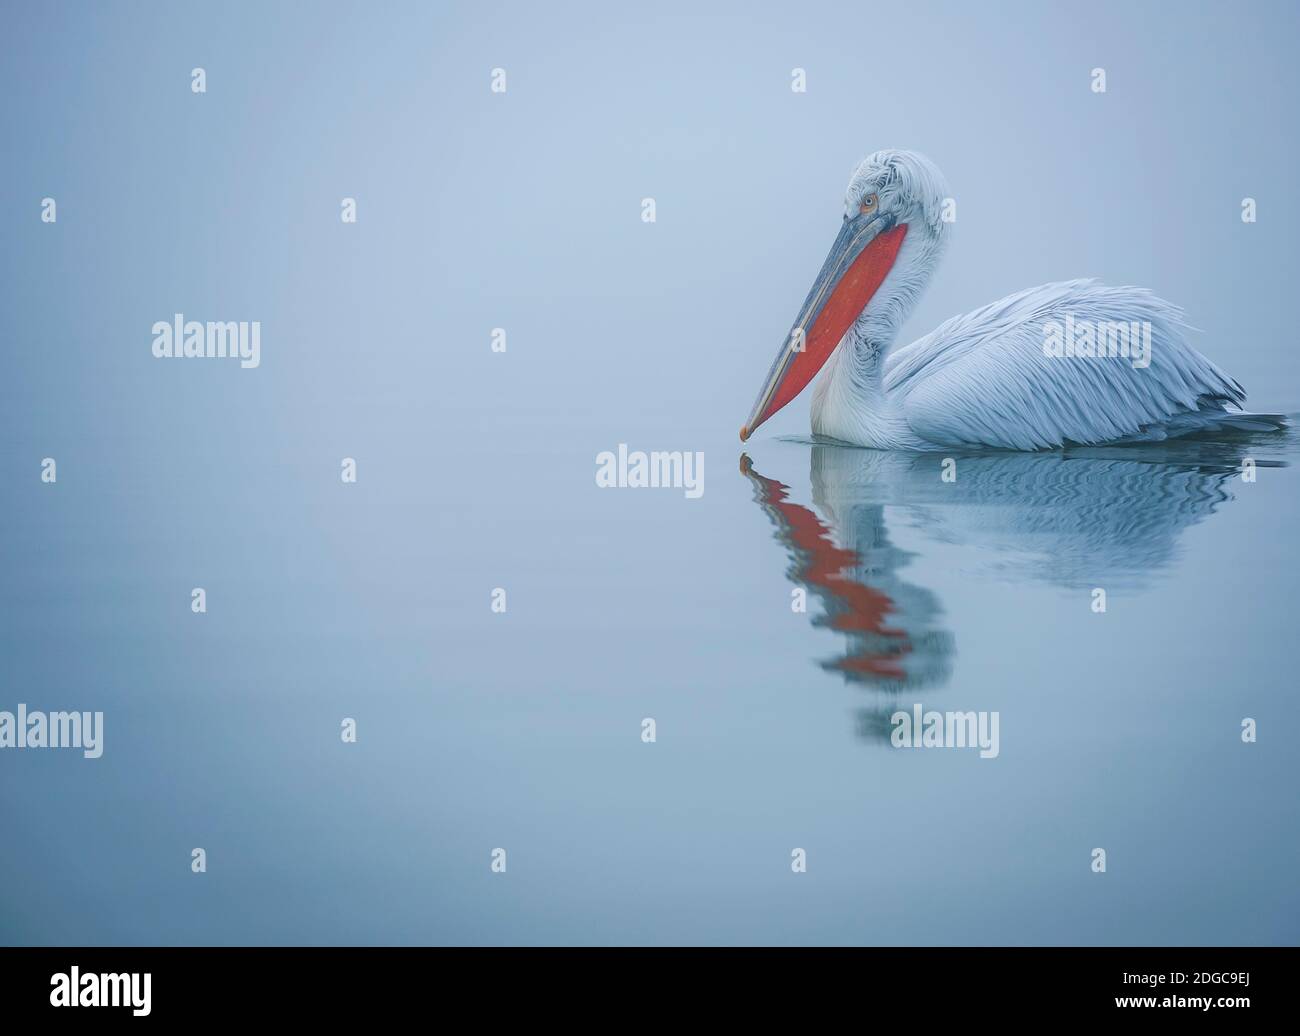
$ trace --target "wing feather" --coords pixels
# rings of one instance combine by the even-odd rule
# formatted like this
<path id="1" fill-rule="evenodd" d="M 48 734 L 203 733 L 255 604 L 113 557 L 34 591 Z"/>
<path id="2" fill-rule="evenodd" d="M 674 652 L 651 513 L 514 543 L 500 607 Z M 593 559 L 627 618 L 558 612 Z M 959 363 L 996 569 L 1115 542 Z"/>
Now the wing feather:
<path id="1" fill-rule="evenodd" d="M 930 334 L 887 357 L 884 374 L 886 392 L 898 399 L 910 428 L 926 440 L 945 445 L 980 445 L 1022 450 L 1058 447 L 1066 443 L 1098 443 L 1139 434 L 1183 414 L 1244 403 L 1242 386 L 1186 343 L 1182 310 L 1142 288 L 1105 286 L 1088 279 L 1042 285 L 1007 297 L 971 313 L 950 319 Z M 1148 367 L 1137 367 L 1129 357 L 1059 357 L 1045 354 L 1046 327 L 1051 321 L 1063 325 L 1068 313 L 1078 327 L 1083 321 L 1151 324 L 1151 359 Z"/>

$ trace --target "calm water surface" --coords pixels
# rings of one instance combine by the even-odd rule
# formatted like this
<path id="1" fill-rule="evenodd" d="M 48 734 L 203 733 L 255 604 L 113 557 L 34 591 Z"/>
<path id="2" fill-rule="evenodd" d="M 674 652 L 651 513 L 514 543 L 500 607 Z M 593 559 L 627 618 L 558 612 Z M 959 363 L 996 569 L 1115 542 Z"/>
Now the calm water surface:
<path id="1" fill-rule="evenodd" d="M 271 457 L 247 472 L 261 495 L 222 511 L 210 486 L 225 462 L 195 465 L 160 447 L 154 468 L 173 477 L 165 491 L 97 476 L 59 486 L 63 498 L 24 496 L 14 538 L 36 546 L 11 560 L 7 602 L 11 707 L 104 709 L 106 754 L 96 762 L 34 751 L 2 755 L 4 937 L 10 942 L 1294 942 L 1297 932 L 1296 702 L 1292 669 L 1297 481 L 1292 437 L 1034 454 L 956 454 L 956 481 L 941 480 L 943 456 L 890 454 L 787 439 L 709 448 L 705 496 L 576 488 L 562 496 L 540 458 L 516 469 L 528 507 L 472 512 L 438 480 L 400 479 L 413 457 L 366 470 L 372 492 L 340 506 Z M 999 754 L 891 748 L 889 715 L 914 706 L 1000 713 Z M 498 552 L 509 612 L 491 614 L 482 561 Z M 211 611 L 199 618 L 184 608 L 192 582 L 207 583 Z M 190 847 L 208 849 L 209 873 L 189 873 Z M 340 717 L 358 719 L 358 744 L 339 742 Z M 1242 718 L 1258 721 L 1258 744 L 1240 742 Z M 507 874 L 488 870 L 495 847 L 508 850 Z M 1107 849 L 1107 874 L 1089 871 L 1093 848 Z M 791 873 L 792 849 L 807 851 L 808 873 Z M 656 719 L 657 743 L 640 741 L 643 718 Z M 1255 459 L 1257 481 L 1241 480 L 1242 458 Z M 1106 589 L 1106 613 L 1092 611 L 1093 588 Z"/>

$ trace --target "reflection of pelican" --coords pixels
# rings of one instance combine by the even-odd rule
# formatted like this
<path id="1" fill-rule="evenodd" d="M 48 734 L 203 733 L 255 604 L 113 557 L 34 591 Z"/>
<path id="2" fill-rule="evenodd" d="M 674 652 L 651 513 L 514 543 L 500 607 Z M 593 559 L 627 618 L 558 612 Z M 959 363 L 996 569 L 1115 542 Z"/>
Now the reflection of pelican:
<path id="1" fill-rule="evenodd" d="M 1245 455 L 1263 468 L 1283 462 L 1261 458 L 1257 450 L 1279 445 L 1277 435 L 1261 435 L 1232 442 L 1185 441 L 1122 447 L 1074 449 L 1048 453 L 954 453 L 955 481 L 942 480 L 943 455 L 876 451 L 822 444 L 811 446 L 811 508 L 790 501 L 788 487 L 755 471 L 749 458 L 742 455 L 741 470 L 754 483 L 755 497 L 774 524 L 793 561 L 787 575 L 821 601 L 826 613 L 812 621 L 847 635 L 846 653 L 823 666 L 879 690 L 912 689 L 943 684 L 950 673 L 955 637 L 937 626 L 943 610 L 932 592 L 904 580 L 900 574 L 913 555 L 890 542 L 888 523 L 909 527 L 936 541 L 977 548 L 977 569 L 994 578 L 1036 579 L 1067 588 L 1139 587 L 1176 557 L 1180 534 L 1230 500 Z"/>
<path id="2" fill-rule="evenodd" d="M 947 322 L 913 344 L 890 354 L 899 330 L 937 266 L 948 237 L 948 190 L 939 171 L 924 156 L 904 151 L 880 151 L 861 162 L 848 183 L 842 229 L 740 432 L 742 440 L 799 394 L 824 365 L 828 367 L 812 400 L 812 432 L 841 441 L 886 449 L 913 450 L 980 446 L 1020 450 L 1125 441 L 1155 441 L 1213 430 L 1261 431 L 1281 426 L 1278 416 L 1241 414 L 1245 393 L 1238 383 L 1184 342 L 1181 311 L 1143 289 L 1104 286 L 1083 279 L 1029 289 Z"/>
<path id="3" fill-rule="evenodd" d="M 788 486 L 757 474 L 747 456 L 741 457 L 741 470 L 754 484 L 755 498 L 777 525 L 777 537 L 787 548 L 793 561 L 787 575 L 821 601 L 825 614 L 813 617 L 813 623 L 845 634 L 849 642 L 845 655 L 821 663 L 824 668 L 841 672 L 845 679 L 886 690 L 927 687 L 947 681 L 953 637 L 935 627 L 940 611 L 932 592 L 903 581 L 898 574 L 911 556 L 890 543 L 880 503 L 837 499 L 834 475 L 828 482 L 818 477 L 820 455 L 827 452 L 866 453 L 862 451 L 839 451 L 820 446 L 813 449 L 814 500 L 827 516 L 829 526 L 812 510 L 788 500 Z"/>

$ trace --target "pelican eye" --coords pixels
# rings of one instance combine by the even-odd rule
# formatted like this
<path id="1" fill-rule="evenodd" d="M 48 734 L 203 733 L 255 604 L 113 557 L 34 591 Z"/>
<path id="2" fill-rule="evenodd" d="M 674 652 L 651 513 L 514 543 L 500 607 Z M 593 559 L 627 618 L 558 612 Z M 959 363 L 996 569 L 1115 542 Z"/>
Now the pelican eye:
<path id="1" fill-rule="evenodd" d="M 864 214 L 869 214 L 877 210 L 879 200 L 877 194 L 873 193 L 863 199 L 861 205 L 860 212 Z"/>

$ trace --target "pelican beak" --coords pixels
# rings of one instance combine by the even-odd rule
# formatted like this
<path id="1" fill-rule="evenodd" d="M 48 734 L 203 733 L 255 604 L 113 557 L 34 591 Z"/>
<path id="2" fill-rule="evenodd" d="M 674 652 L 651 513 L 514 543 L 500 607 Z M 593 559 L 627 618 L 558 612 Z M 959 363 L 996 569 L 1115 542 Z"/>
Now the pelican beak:
<path id="1" fill-rule="evenodd" d="M 870 301 L 893 266 L 907 231 L 907 225 L 887 226 L 888 219 L 879 212 L 846 220 L 786 340 L 780 349 L 740 435 L 743 442 L 762 424 L 797 396 L 818 373 L 855 320 Z"/>

